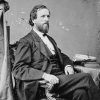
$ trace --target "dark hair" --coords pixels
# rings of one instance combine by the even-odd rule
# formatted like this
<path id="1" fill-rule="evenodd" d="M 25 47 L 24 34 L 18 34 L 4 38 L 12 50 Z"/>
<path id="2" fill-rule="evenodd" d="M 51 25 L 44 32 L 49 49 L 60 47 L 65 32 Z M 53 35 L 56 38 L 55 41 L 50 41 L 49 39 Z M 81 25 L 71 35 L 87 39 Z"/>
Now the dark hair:
<path id="1" fill-rule="evenodd" d="M 48 9 L 49 10 L 46 6 L 41 4 L 37 5 L 32 9 L 32 11 L 30 13 L 29 25 L 30 24 L 32 26 L 34 26 L 34 23 L 31 21 L 37 18 L 37 11 L 40 9 Z M 49 11 L 49 12 L 50 12 L 51 11 Z"/>

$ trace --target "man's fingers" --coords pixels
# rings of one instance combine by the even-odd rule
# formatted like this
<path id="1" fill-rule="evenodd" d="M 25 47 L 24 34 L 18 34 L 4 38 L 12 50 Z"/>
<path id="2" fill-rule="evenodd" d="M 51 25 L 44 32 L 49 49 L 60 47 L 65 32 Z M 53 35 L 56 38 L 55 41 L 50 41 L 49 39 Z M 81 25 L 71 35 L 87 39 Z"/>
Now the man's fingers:
<path id="1" fill-rule="evenodd" d="M 65 73 L 66 75 L 73 74 L 74 74 L 74 71 L 72 67 L 66 67 L 65 69 Z"/>
<path id="2" fill-rule="evenodd" d="M 50 82 L 50 83 L 55 84 L 59 83 L 59 79 L 56 77 L 55 77 L 51 79 Z"/>
<path id="3" fill-rule="evenodd" d="M 59 79 L 55 76 L 50 74 L 44 73 L 42 78 L 49 82 L 53 84 L 55 84 L 59 83 Z"/>

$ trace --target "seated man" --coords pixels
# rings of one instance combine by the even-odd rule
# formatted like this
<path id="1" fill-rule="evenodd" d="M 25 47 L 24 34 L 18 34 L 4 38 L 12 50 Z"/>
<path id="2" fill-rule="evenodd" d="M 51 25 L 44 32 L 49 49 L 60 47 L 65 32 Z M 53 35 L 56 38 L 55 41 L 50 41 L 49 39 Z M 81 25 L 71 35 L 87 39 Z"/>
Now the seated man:
<path id="1" fill-rule="evenodd" d="M 52 91 L 53 91 L 58 94 L 59 94 L 59 97 L 72 100 L 98 100 L 100 95 L 99 91 L 90 75 L 85 73 L 80 73 L 74 74 L 73 62 L 71 61 L 67 55 L 63 54 L 57 46 L 56 42 L 47 34 L 49 29 L 49 24 L 50 12 L 48 8 L 46 6 L 42 5 L 36 5 L 32 10 L 30 14 L 30 18 L 29 22 L 32 27 L 32 28 L 31 32 L 21 39 L 20 39 L 17 50 L 16 49 L 15 61 L 13 69 L 13 74 L 16 80 L 16 95 L 18 95 L 18 100 L 37 100 L 38 96 L 39 82 L 40 80 L 44 80 L 54 86 Z"/>

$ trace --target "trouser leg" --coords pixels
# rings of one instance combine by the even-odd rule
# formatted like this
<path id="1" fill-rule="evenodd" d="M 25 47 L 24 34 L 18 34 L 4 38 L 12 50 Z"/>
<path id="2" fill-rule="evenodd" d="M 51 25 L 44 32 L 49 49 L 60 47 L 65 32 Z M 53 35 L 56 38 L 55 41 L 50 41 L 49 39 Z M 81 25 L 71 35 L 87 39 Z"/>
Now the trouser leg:
<path id="1" fill-rule="evenodd" d="M 72 100 L 89 100 L 88 94 L 86 90 L 84 89 L 78 89 L 74 91 L 73 94 Z"/>
<path id="2" fill-rule="evenodd" d="M 98 99 L 100 96 L 99 94 L 98 96 L 98 92 L 100 94 L 98 91 L 98 89 L 93 80 L 91 76 L 89 75 L 91 74 L 81 73 L 77 73 L 79 74 L 69 75 L 59 75 L 58 77 L 60 81 L 59 85 L 58 86 L 55 91 L 58 92 L 59 92 L 59 93 L 61 97 L 65 97 L 72 92 L 78 89 L 81 89 L 82 88 L 87 90 L 89 96 L 89 100 L 100 100 Z M 95 98 L 97 99 L 92 99 Z"/>

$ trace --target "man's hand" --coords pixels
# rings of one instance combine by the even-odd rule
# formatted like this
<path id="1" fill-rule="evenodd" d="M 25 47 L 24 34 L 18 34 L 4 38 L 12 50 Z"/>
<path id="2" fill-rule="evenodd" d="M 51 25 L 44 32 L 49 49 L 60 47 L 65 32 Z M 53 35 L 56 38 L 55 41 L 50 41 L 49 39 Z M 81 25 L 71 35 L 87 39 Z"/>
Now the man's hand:
<path id="1" fill-rule="evenodd" d="M 42 77 L 44 79 L 50 83 L 52 84 L 56 84 L 59 83 L 59 79 L 54 75 L 49 74 L 45 73 L 44 73 Z"/>
<path id="2" fill-rule="evenodd" d="M 70 65 L 66 66 L 65 65 L 65 70 L 64 70 L 66 75 L 73 74 L 74 74 L 74 70 L 72 66 Z"/>

